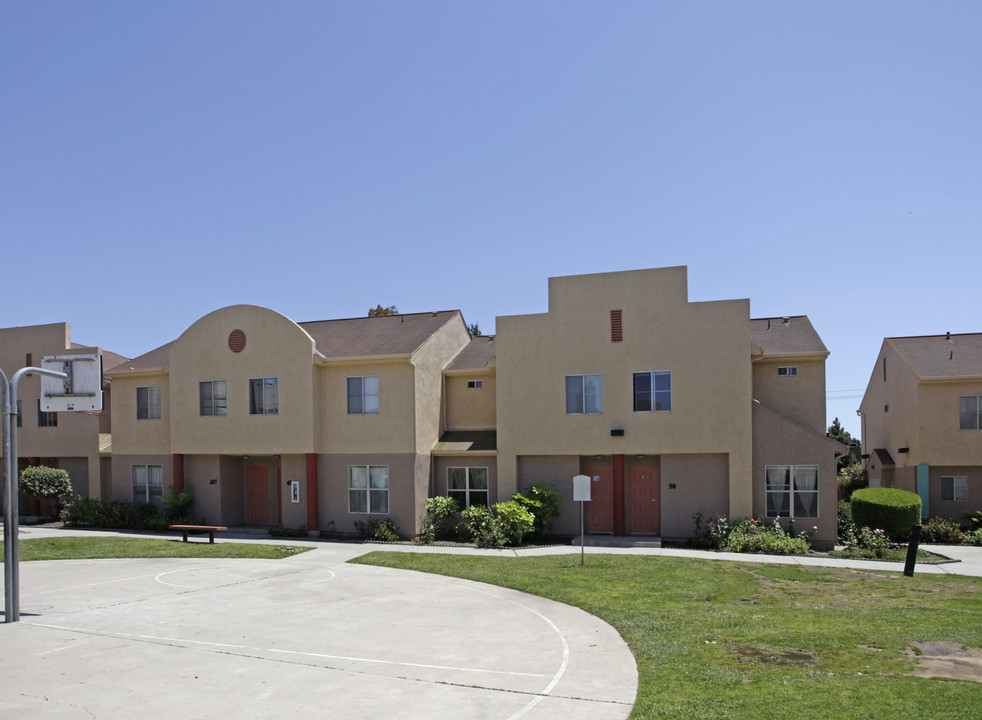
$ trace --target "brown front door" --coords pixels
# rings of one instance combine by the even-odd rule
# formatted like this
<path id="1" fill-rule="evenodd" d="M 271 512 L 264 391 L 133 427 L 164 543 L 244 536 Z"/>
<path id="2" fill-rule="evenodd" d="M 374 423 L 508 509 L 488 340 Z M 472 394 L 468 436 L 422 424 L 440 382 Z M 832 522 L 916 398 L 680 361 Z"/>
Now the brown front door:
<path id="1" fill-rule="evenodd" d="M 585 468 L 583 473 L 591 477 L 591 500 L 585 503 L 585 517 L 586 533 L 614 533 L 613 473 L 611 467 L 599 467 L 597 468 Z"/>
<path id="2" fill-rule="evenodd" d="M 628 532 L 634 534 L 658 534 L 660 527 L 659 481 L 657 469 L 652 467 L 628 467 L 627 477 Z"/>
<path id="3" fill-rule="evenodd" d="M 269 525 L 269 489 L 268 468 L 259 466 L 248 466 L 246 470 L 246 485 L 247 501 L 246 506 L 247 524 L 254 525 Z"/>

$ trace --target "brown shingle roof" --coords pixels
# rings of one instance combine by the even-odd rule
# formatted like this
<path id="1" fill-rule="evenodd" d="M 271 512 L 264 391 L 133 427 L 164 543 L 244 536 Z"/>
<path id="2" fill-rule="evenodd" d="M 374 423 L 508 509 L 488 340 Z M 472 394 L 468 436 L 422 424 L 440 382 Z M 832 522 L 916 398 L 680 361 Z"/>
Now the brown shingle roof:
<path id="1" fill-rule="evenodd" d="M 297 323 L 315 340 L 317 351 L 328 358 L 410 354 L 422 346 L 425 341 L 452 318 L 459 315 L 459 311 L 442 311 L 437 312 Z"/>
<path id="2" fill-rule="evenodd" d="M 460 352 L 447 367 L 448 371 L 484 370 L 490 366 L 495 357 L 495 345 L 494 336 L 479 336 L 473 338 Z"/>
<path id="3" fill-rule="evenodd" d="M 786 318 L 782 317 L 751 319 L 751 341 L 762 348 L 765 355 L 777 355 L 811 353 L 828 353 L 828 350 L 815 330 L 807 316 L 791 316 Z"/>
<path id="4" fill-rule="evenodd" d="M 104 373 L 112 371 L 132 371 L 154 370 L 166 367 L 169 362 L 169 354 L 173 341 L 133 359 L 124 361 L 114 366 L 110 367 L 104 358 Z"/>
<path id="5" fill-rule="evenodd" d="M 886 339 L 904 359 L 920 378 L 960 377 L 982 377 L 982 333 L 892 338 Z"/>

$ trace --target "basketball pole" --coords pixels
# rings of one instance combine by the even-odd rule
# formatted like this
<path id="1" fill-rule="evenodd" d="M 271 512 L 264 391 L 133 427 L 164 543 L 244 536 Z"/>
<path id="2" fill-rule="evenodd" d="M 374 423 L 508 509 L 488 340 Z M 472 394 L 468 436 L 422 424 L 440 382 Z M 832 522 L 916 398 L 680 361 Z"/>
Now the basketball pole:
<path id="1" fill-rule="evenodd" d="M 4 514 L 4 555 L 5 623 L 18 622 L 20 613 L 19 602 L 19 548 L 18 527 L 19 519 L 18 502 L 19 498 L 17 444 L 17 390 L 20 379 L 25 375 L 34 374 L 64 379 L 69 378 L 67 373 L 35 367 L 27 367 L 17 371 L 8 383 L 5 373 L 0 372 L 4 384 L 3 401 L 4 455 L 6 470 L 6 490 Z"/>

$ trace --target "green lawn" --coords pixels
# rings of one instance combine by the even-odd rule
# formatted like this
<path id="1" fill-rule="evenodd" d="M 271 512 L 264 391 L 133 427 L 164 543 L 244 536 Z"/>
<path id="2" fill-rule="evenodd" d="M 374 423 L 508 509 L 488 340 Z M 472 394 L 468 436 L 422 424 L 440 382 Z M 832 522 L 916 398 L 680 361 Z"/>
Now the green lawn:
<path id="1" fill-rule="evenodd" d="M 278 559 L 306 551 L 311 548 L 284 545 L 276 545 L 236 543 L 209 543 L 207 539 L 185 543 L 180 539 L 166 539 L 111 537 L 73 537 L 24 539 L 19 541 L 19 556 L 21 561 L 77 559 L 124 558 L 242 558 Z M 4 543 L 0 541 L 0 553 Z M 0 554 L 0 563 L 4 557 Z"/>
<path id="2" fill-rule="evenodd" d="M 376 552 L 351 561 L 451 575 L 518 589 L 575 605 L 607 621 L 621 633 L 637 659 L 640 687 L 632 718 L 797 718 L 838 720 L 916 718 L 982 718 L 982 683 L 908 676 L 916 664 L 905 655 L 911 641 L 954 640 L 974 648 L 982 648 L 982 579 L 929 575 L 908 578 L 899 573 L 668 558 L 604 555 L 591 556 L 581 569 L 579 556 L 500 558 Z"/>

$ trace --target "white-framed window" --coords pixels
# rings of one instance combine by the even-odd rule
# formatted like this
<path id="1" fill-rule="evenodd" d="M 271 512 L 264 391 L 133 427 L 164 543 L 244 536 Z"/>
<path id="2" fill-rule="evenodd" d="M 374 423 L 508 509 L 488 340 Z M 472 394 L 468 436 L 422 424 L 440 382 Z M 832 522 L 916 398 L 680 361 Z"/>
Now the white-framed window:
<path id="1" fill-rule="evenodd" d="M 967 478 L 963 476 L 953 476 L 951 477 L 941 477 L 941 500 L 945 502 L 965 502 L 968 500 L 967 487 Z"/>
<path id="2" fill-rule="evenodd" d="M 633 407 L 635 412 L 654 411 L 672 411 L 671 371 L 654 371 L 652 372 L 634 372 L 633 377 L 633 390 L 634 396 Z"/>
<path id="3" fill-rule="evenodd" d="M 785 377 L 790 377 L 797 376 L 798 372 L 797 366 L 782 366 L 778 368 L 778 376 Z"/>
<path id="4" fill-rule="evenodd" d="M 447 471 L 447 495 L 457 501 L 460 507 L 464 509 L 473 505 L 487 506 L 489 498 L 488 467 L 449 467 Z"/>
<path id="5" fill-rule="evenodd" d="M 250 414 L 255 415 L 273 415 L 278 414 L 278 378 L 273 377 L 255 378 L 249 380 Z"/>
<path id="6" fill-rule="evenodd" d="M 378 465 L 349 465 L 348 473 L 349 513 L 362 513 L 387 514 L 389 510 L 389 487 L 388 466 Z"/>
<path id="7" fill-rule="evenodd" d="M 347 414 L 379 414 L 379 376 L 356 376 L 347 378 Z"/>
<path id="8" fill-rule="evenodd" d="M 199 400 L 200 416 L 225 416 L 227 412 L 226 389 L 226 380 L 208 380 L 199 382 Z"/>
<path id="9" fill-rule="evenodd" d="M 136 388 L 137 412 L 137 420 L 161 419 L 161 386 L 141 386 Z"/>
<path id="10" fill-rule="evenodd" d="M 39 397 L 37 408 L 37 425 L 39 428 L 48 427 L 57 427 L 58 424 L 57 419 L 57 412 L 53 412 L 43 411 L 41 408 L 41 401 Z"/>
<path id="11" fill-rule="evenodd" d="M 159 465 L 132 465 L 131 469 L 132 475 L 132 498 L 134 503 L 152 503 L 162 507 L 163 468 Z"/>
<path id="12" fill-rule="evenodd" d="M 566 375 L 565 380 L 566 414 L 597 414 L 602 413 L 602 376 L 598 374 L 584 374 L 582 375 Z"/>
<path id="13" fill-rule="evenodd" d="M 766 517 L 818 518 L 818 485 L 819 465 L 769 465 L 765 467 L 766 481 Z"/>
<path id="14" fill-rule="evenodd" d="M 483 389 L 484 385 L 482 380 L 467 380 L 467 389 Z"/>
<path id="15" fill-rule="evenodd" d="M 965 430 L 977 430 L 982 429 L 982 396 L 976 395 L 960 396 L 959 407 L 960 429 Z"/>

